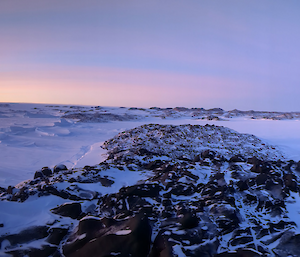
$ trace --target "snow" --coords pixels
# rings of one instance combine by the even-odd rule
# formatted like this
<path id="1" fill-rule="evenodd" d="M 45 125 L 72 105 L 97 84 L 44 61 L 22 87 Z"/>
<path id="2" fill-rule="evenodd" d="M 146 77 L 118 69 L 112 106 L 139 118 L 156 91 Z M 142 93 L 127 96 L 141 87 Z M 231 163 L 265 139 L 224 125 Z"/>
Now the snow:
<path id="1" fill-rule="evenodd" d="M 129 230 L 122 230 L 118 231 L 114 234 L 119 235 L 127 235 L 131 233 L 133 231 Z"/>
<path id="2" fill-rule="evenodd" d="M 41 198 L 29 199 L 26 203 L 22 203 L 7 201 L 0 201 L 0 212 L 1 222 L 5 223 L 5 226 L 1 228 L 1 235 L 8 233 L 11 234 L 17 233 L 23 229 L 33 226 L 45 225 L 45 223 L 53 223 L 57 217 L 48 210 L 56 207 L 61 204 L 65 203 L 65 200 L 59 197 L 51 195 Z M 61 225 L 65 222 L 68 223 L 69 218 L 63 218 L 60 222 Z M 22 218 L 19 216 L 22 215 Z"/>
<path id="3" fill-rule="evenodd" d="M 235 144 L 239 146 L 241 153 L 245 153 L 249 140 L 258 144 L 264 154 L 282 153 L 285 159 L 300 160 L 300 122 L 298 118 L 277 120 L 271 119 L 263 119 L 258 115 L 256 119 L 250 119 L 256 115 L 238 115 L 229 119 L 224 112 L 219 120 L 208 120 L 191 116 L 189 111 L 173 111 L 168 117 L 166 111 L 155 109 L 133 109 L 112 107 L 60 106 L 50 106 L 34 104 L 10 104 L 0 106 L 0 186 L 5 187 L 17 184 L 25 180 L 33 178 L 34 172 L 45 166 L 52 168 L 56 165 L 63 164 L 75 172 L 68 177 L 77 176 L 85 165 L 93 166 L 98 164 L 107 158 L 110 151 L 121 144 L 122 150 L 148 141 L 146 136 L 150 136 L 158 142 L 149 146 L 149 150 L 155 147 L 168 150 L 176 155 L 181 142 L 180 140 L 172 146 L 166 147 L 163 135 L 155 128 L 160 128 L 164 125 L 179 125 L 188 124 L 201 126 L 195 135 L 189 132 L 188 126 L 182 126 L 175 133 L 185 132 L 185 138 L 190 138 L 190 145 L 184 145 L 181 150 L 187 150 L 192 147 L 198 151 L 208 148 L 214 150 L 221 146 L 213 140 L 218 138 L 217 133 L 221 132 L 240 139 L 233 143 L 230 138 L 226 141 L 226 145 Z M 1 228 L 1 235 L 17 233 L 28 227 L 43 225 L 56 222 L 57 215 L 52 214 L 49 210 L 65 203 L 66 199 L 51 195 L 43 197 L 32 196 L 24 203 L 8 201 L 0 201 L 0 212 L 1 222 L 6 225 Z M 62 182 L 52 184 L 59 190 L 74 189 L 74 194 L 86 194 L 81 203 L 83 211 L 87 212 L 99 203 L 93 198 L 96 191 L 101 195 L 115 193 L 119 191 L 121 187 L 133 185 L 147 179 L 153 173 L 143 170 L 133 171 L 126 168 L 121 170 L 114 166 L 101 170 L 101 176 L 115 182 L 110 186 L 104 186 L 100 183 L 83 183 L 75 182 L 71 183 L 66 179 Z M 249 217 L 255 217 L 261 224 L 280 221 L 263 210 L 257 213 L 253 206 L 245 205 L 240 194 L 235 194 L 235 203 L 239 208 L 239 214 L 242 220 L 241 229 L 250 227 L 255 244 L 259 244 L 255 232 L 251 227 L 251 221 Z M 300 211 L 300 204 L 298 194 L 292 192 L 286 204 L 288 218 L 296 221 L 299 231 L 300 225 L 298 218 Z M 195 168 L 189 171 L 199 177 L 198 182 L 206 183 L 212 171 L 209 167 L 201 166 L 195 163 Z M 175 243 L 173 250 L 178 257 L 185 256 L 182 250 L 195 248 Z M 269 198 L 278 196 L 278 192 L 260 191 L 259 197 Z M 173 202 L 188 200 L 193 201 L 195 195 L 174 197 Z M 231 170 L 227 171 L 227 166 L 221 169 L 225 174 L 225 180 L 228 185 L 231 179 Z M 70 226 L 71 218 L 61 217 L 59 221 L 60 226 Z M 114 234 L 119 235 L 131 234 L 131 230 L 121 230 Z M 183 235 L 184 230 L 172 229 L 172 234 Z M 201 148 L 198 143 L 207 141 L 208 136 L 211 142 Z M 220 248 L 226 248 L 227 241 L 225 236 Z M 163 206 L 157 202 L 157 211 L 163 212 Z M 9 247 L 9 242 L 3 241 L 1 248 Z M 205 124 L 216 125 L 206 127 L 205 132 L 203 129 Z M 135 137 L 131 137 L 130 133 L 137 132 Z M 201 133 L 201 141 L 195 137 Z M 184 177 L 179 181 L 184 182 L 188 179 Z M 151 123 L 160 125 L 144 126 Z M 268 234 L 263 240 L 270 239 Z M 149 203 L 155 201 L 149 197 Z M 104 113 L 113 115 L 100 116 Z M 15 190 L 22 187 L 21 183 Z M 219 190 L 215 195 L 222 194 Z M 72 115 L 78 119 L 71 119 Z M 238 133 L 245 133 L 249 135 L 243 135 Z M 232 207 L 223 205 L 228 209 Z M 83 122 L 77 122 L 80 118 Z M 244 172 L 246 176 L 252 176 Z M 167 230 L 166 235 L 171 234 Z M 85 113 L 91 114 L 86 117 Z M 268 248 L 274 247 L 270 244 Z M 87 235 L 83 234 L 82 239 Z M 238 165 L 248 165 L 236 163 Z M 106 145 L 108 150 L 104 149 Z"/>
<path id="4" fill-rule="evenodd" d="M 134 128 L 148 123 L 177 125 L 184 124 L 200 125 L 211 124 L 227 127 L 241 133 L 253 134 L 268 144 L 275 145 L 283 152 L 287 159 L 300 160 L 300 122 L 299 118 L 281 120 L 263 119 L 251 119 L 255 114 L 244 116 L 239 115 L 226 118 L 226 113 L 222 114 L 222 120 L 211 120 L 201 119 L 207 114 L 192 116 L 190 111 L 161 110 L 157 108 L 148 109 L 108 107 L 66 106 L 52 106 L 40 104 L 2 104 L 0 108 L 0 182 L 0 186 L 5 187 L 16 184 L 24 180 L 33 178 L 34 172 L 45 166 L 52 168 L 58 164 L 64 164 L 69 168 L 74 168 L 98 164 L 106 158 L 106 151 L 100 147 L 104 142 L 125 130 Z M 75 119 L 62 118 L 63 115 L 78 113 L 110 113 L 118 115 L 129 114 L 137 119 L 123 121 L 97 122 L 79 122 Z M 200 113 L 200 109 L 192 111 Z M 257 113 L 257 117 L 263 116 Z"/>

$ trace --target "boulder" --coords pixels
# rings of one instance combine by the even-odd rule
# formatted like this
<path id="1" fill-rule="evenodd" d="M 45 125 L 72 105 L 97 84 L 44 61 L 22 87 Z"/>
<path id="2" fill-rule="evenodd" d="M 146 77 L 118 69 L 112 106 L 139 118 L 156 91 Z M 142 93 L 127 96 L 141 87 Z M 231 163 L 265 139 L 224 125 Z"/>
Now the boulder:
<path id="1" fill-rule="evenodd" d="M 63 204 L 58 207 L 51 209 L 52 212 L 59 215 L 72 218 L 73 219 L 77 219 L 80 215 L 82 212 L 81 208 L 81 204 L 77 202 L 72 202 L 74 203 L 67 203 Z"/>
<path id="2" fill-rule="evenodd" d="M 63 164 L 58 164 L 60 165 L 56 165 L 53 169 L 53 173 L 57 173 L 63 170 L 67 170 L 67 167 Z"/>
<path id="3" fill-rule="evenodd" d="M 84 226 L 81 224 L 76 233 L 77 237 L 73 235 L 63 247 L 63 252 L 66 257 L 76 257 L 85 256 L 94 257 L 119 256 L 145 257 L 149 254 L 151 239 L 151 228 L 147 217 L 141 215 L 137 215 L 132 218 L 116 222 L 110 226 L 103 227 L 103 224 L 95 221 L 98 227 L 96 229 L 93 225 L 94 221 Z M 84 230 L 86 233 L 80 235 Z"/>
<path id="4" fill-rule="evenodd" d="M 292 235 L 284 236 L 283 238 L 277 246 L 273 251 L 277 254 L 277 256 L 283 257 L 294 256 L 300 256 L 300 247 L 299 249 L 300 241 L 300 234 L 295 234 L 297 235 Z"/>
<path id="5" fill-rule="evenodd" d="M 58 228 L 51 228 L 49 231 L 49 235 L 46 241 L 50 243 L 51 244 L 55 245 L 59 245 L 61 241 L 66 235 L 68 231 L 68 229 L 64 228 L 56 227 Z"/>
<path id="6" fill-rule="evenodd" d="M 1 245 L 4 240 L 8 240 L 11 246 L 14 246 L 19 244 L 23 244 L 29 242 L 47 237 L 49 233 L 48 234 L 48 229 L 50 229 L 46 226 L 33 226 L 35 227 L 30 227 L 24 230 L 17 234 L 4 235 L 0 237 L 0 243 Z"/>

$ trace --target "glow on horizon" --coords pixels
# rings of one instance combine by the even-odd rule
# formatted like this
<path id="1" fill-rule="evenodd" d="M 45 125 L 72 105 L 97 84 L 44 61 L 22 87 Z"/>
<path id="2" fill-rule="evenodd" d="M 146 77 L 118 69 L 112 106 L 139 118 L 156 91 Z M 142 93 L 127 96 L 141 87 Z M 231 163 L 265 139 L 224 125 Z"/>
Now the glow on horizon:
<path id="1" fill-rule="evenodd" d="M 195 106 L 192 104 L 196 99 L 200 104 L 207 105 L 213 99 L 220 99 L 225 96 L 230 98 L 230 93 L 228 90 L 232 85 L 233 81 L 220 79 L 209 77 L 191 76 L 173 73 L 150 72 L 129 70 L 103 69 L 92 70 L 84 69 L 78 69 L 78 70 L 43 72 L 31 77 L 28 73 L 22 74 L 18 74 L 17 79 L 13 76 L 9 76 L 0 80 L 2 87 L 2 99 L 14 99 L 15 102 L 55 103 L 60 104 L 64 103 L 90 105 L 103 105 L 110 106 L 112 102 L 124 106 L 134 106 L 149 107 L 154 105 L 158 105 L 162 107 L 173 106 L 174 102 L 188 106 Z M 197 89 L 200 85 L 205 85 L 199 95 Z M 224 90 L 215 91 L 222 85 Z M 172 87 L 167 86 L 171 83 Z M 181 90 L 184 86 L 184 92 Z M 204 90 L 208 88 L 211 90 Z"/>
<path id="2" fill-rule="evenodd" d="M 224 106 L 215 104 L 219 101 L 223 103 L 225 98 L 227 101 L 226 106 L 230 109 L 235 109 L 237 94 L 240 101 L 247 101 L 249 104 L 248 110 L 257 104 L 255 100 L 260 101 L 264 101 L 266 91 L 260 89 L 260 85 L 256 88 L 251 87 L 247 82 L 221 78 L 210 77 L 181 74 L 117 69 L 95 69 L 80 68 L 72 70 L 40 71 L 37 74 L 28 72 L 24 73 L 14 73 L 0 79 L 2 93 L 1 98 L 1 102 L 24 102 L 58 104 L 72 104 L 93 105 L 116 106 L 126 106 L 149 107 L 153 106 L 166 107 L 184 106 L 189 107 L 200 107 L 211 108 Z M 260 97 L 257 96 L 257 91 L 260 91 Z M 243 91 L 239 90 L 243 83 Z M 231 94 L 236 90 L 236 95 Z M 8 101 L 4 99 L 14 99 Z"/>

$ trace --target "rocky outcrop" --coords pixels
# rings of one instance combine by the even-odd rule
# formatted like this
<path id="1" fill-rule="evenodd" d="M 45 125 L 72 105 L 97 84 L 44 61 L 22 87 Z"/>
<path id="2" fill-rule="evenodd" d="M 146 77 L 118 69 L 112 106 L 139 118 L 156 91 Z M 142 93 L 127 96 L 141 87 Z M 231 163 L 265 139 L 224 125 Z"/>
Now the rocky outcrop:
<path id="1" fill-rule="evenodd" d="M 4 233 L 0 235 L 1 253 L 13 256 L 58 256 L 63 255 L 67 257 L 87 256 L 104 257 L 110 256 L 135 257 L 193 257 L 204 256 L 215 257 L 300 256 L 298 247 L 300 235 L 298 226 L 297 211 L 299 199 L 299 186 L 298 163 L 292 161 L 268 160 L 258 155 L 253 156 L 234 153 L 225 157 L 214 148 L 199 150 L 193 156 L 183 152 L 171 158 L 162 143 L 160 149 L 150 148 L 147 141 L 143 144 L 138 139 L 135 130 L 115 138 L 106 145 L 111 150 L 109 159 L 97 165 L 76 169 L 56 168 L 52 172 L 25 182 L 20 186 L 1 190 L 0 200 L 25 205 L 39 199 L 44 199 L 47 219 L 39 226 L 28 224 L 27 228 L 15 233 Z M 172 126 L 166 127 L 149 126 L 138 129 L 154 130 L 153 135 L 163 131 L 162 137 L 172 134 L 177 137 L 178 128 Z M 186 131 L 185 138 L 189 140 L 189 131 L 197 130 L 197 127 L 180 126 L 181 131 Z M 7 219 L 0 223 L 0 233 L 7 225 Z M 49 199 L 54 199 L 58 204 L 48 208 Z M 206 127 L 209 132 L 223 131 L 210 127 Z M 131 177 L 137 177 L 142 179 L 135 179 L 133 184 L 129 183 Z M 160 137 L 148 137 L 152 140 Z M 164 130 L 156 131 L 158 127 Z M 122 142 L 123 146 L 116 146 Z M 127 153 L 134 153 L 133 157 Z"/>

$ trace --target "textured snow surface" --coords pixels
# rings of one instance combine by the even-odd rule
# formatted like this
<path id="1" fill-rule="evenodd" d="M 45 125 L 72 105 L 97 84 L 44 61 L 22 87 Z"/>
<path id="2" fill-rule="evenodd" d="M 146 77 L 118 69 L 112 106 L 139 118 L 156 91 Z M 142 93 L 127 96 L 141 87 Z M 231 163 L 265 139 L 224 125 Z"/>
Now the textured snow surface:
<path id="1" fill-rule="evenodd" d="M 297 113 L 276 113 L 211 110 L 179 108 L 167 109 L 153 108 L 149 109 L 75 106 L 52 106 L 28 104 L 2 104 L 0 108 L 0 187 L 0 224 L 0 257 L 9 251 L 16 251 L 15 256 L 26 256 L 26 251 L 47 246 L 60 250 L 68 238 L 75 243 L 90 237 L 87 233 L 78 234 L 75 238 L 69 237 L 76 229 L 82 217 L 74 218 L 56 214 L 51 209 L 68 204 L 80 204 L 84 217 L 127 219 L 142 208 L 151 209 L 149 216 L 152 227 L 152 243 L 160 233 L 169 240 L 173 254 L 180 256 L 197 256 L 197 252 L 209 248 L 215 249 L 214 254 L 246 248 L 258 253 L 269 252 L 273 256 L 297 256 L 295 247 L 285 248 L 286 239 L 296 240 L 299 234 L 300 188 L 300 164 L 287 159 L 300 160 L 300 121 Z M 35 171 L 45 166 L 52 168 L 58 164 L 65 164 L 69 169 L 33 179 Z M 33 228 L 46 230 L 46 234 L 37 239 L 28 241 L 18 234 Z M 48 241 L 52 229 L 64 229 L 69 233 L 55 246 Z M 193 214 L 199 223 L 184 229 L 179 223 L 186 213 Z M 121 227 L 112 233 L 120 238 L 134 234 L 130 228 Z M 159 188 L 159 193 L 155 196 L 145 193 L 148 189 Z M 245 157 L 243 161 L 227 161 L 234 155 Z M 245 159 L 254 156 L 259 157 L 249 162 Z M 113 251 L 109 255 L 118 255 L 118 251 Z M 139 197 L 132 192 L 140 192 Z"/>

